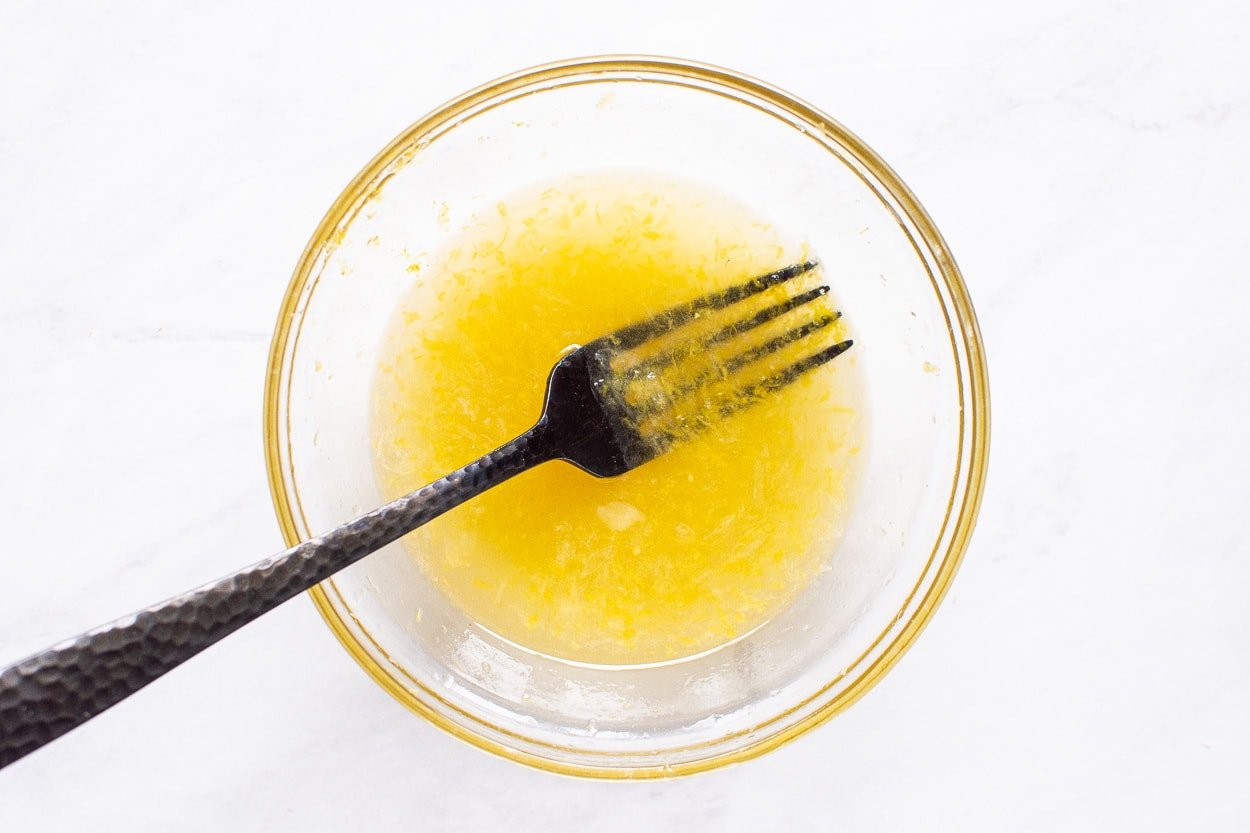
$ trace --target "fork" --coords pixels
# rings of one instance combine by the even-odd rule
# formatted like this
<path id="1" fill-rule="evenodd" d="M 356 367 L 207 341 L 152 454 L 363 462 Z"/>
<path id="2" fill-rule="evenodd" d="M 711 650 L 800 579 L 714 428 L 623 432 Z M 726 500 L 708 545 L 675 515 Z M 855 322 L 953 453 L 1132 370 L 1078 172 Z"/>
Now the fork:
<path id="1" fill-rule="evenodd" d="M 9 765 L 95 716 L 264 613 L 484 491 L 546 461 L 564 460 L 597 477 L 611 477 L 630 471 L 739 410 L 751 406 L 852 347 L 848 339 L 743 380 L 760 360 L 808 340 L 840 315 L 828 310 L 721 360 L 713 358 L 746 333 L 810 305 L 829 292 L 826 285 L 800 292 L 739 318 L 728 317 L 741 303 L 814 270 L 818 264 L 807 260 L 680 305 L 596 339 L 563 355 L 550 373 L 542 415 L 530 430 L 449 475 L 334 529 L 220 579 L 54 645 L 0 671 L 0 768 Z M 654 384 L 668 374 L 678 374 L 672 385 Z"/>

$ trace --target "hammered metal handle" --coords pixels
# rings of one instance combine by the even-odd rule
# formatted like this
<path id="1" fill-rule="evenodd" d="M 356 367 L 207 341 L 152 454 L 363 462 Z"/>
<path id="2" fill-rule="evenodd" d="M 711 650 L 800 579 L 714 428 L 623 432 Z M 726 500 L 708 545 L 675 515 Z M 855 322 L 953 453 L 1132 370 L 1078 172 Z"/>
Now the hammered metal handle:
<path id="1" fill-rule="evenodd" d="M 0 671 L 0 769 L 80 725 L 259 616 L 485 490 L 557 455 L 543 421 L 533 430 L 442 479 L 324 534 L 223 578 L 60 643 Z"/>

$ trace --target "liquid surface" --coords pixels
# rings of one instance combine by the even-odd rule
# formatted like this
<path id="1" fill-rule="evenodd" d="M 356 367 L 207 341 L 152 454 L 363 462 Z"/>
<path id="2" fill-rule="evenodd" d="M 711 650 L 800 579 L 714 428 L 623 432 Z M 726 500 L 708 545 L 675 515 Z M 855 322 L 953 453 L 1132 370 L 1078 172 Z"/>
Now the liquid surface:
<path id="1" fill-rule="evenodd" d="M 564 462 L 549 463 L 524 473 L 436 520 L 404 539 L 423 571 L 466 615 L 507 640 L 552 656 L 590 663 L 625 664 L 665 661 L 705 651 L 751 631 L 783 609 L 821 568 L 843 530 L 854 482 L 861 427 L 854 350 L 763 401 L 678 442 L 672 450 L 620 477 L 599 480 Z M 408 492 L 480 456 L 529 428 L 540 414 L 546 377 L 563 351 L 677 304 L 807 257 L 768 225 L 716 193 L 643 176 L 578 177 L 501 202 L 418 270 L 385 338 L 373 396 L 372 437 L 377 478 L 387 500 Z M 786 361 L 849 336 L 844 319 L 813 340 L 767 361 Z M 749 312 L 823 280 L 810 274 L 802 287 L 777 287 L 740 309 Z M 776 327 L 792 325 L 818 312 L 799 312 Z M 710 401 L 710 394 L 687 399 L 687 409 Z M 767 373 L 767 362 L 742 373 Z"/>

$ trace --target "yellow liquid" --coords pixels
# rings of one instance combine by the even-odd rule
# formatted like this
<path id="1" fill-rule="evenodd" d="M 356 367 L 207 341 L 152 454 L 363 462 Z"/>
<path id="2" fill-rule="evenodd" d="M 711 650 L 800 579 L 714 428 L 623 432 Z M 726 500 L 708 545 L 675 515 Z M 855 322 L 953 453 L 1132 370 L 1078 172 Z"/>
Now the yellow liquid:
<path id="1" fill-rule="evenodd" d="M 508 481 L 418 530 L 404 540 L 426 576 L 472 619 L 509 641 L 549 655 L 589 663 L 626 664 L 666 661 L 712 649 L 752 630 L 785 608 L 821 568 L 843 530 L 855 476 L 861 426 L 855 349 L 621 477 L 598 479 L 562 461 L 548 463 Z M 807 257 L 802 247 L 786 243 L 775 229 L 725 198 L 692 186 L 634 176 L 575 177 L 508 200 L 475 220 L 438 257 L 420 266 L 385 338 L 373 399 L 372 441 L 378 481 L 388 500 L 418 488 L 526 431 L 539 417 L 547 375 L 563 351 L 674 305 Z M 848 336 L 844 318 L 815 341 L 795 347 L 809 353 Z M 776 300 L 795 287 L 780 287 L 753 301 L 754 309 Z"/>

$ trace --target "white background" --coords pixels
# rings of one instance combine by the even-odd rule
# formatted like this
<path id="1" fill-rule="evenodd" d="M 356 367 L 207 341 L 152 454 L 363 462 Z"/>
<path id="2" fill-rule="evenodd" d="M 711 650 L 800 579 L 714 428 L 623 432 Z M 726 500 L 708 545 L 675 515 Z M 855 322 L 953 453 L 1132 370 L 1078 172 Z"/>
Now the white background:
<path id="1" fill-rule="evenodd" d="M 450 96 L 506 72 L 566 56 L 625 51 L 677 55 L 725 65 L 771 81 L 833 114 L 883 154 L 931 211 L 961 264 L 982 322 L 991 369 L 993 439 L 988 489 L 974 541 L 945 605 L 901 664 L 850 712 L 777 752 L 741 766 L 671 783 L 592 783 L 535 772 L 472 749 L 413 717 L 353 666 L 305 599 L 295 600 L 49 748 L 0 773 L 0 831 L 501 830 L 540 831 L 833 830 L 1236 830 L 1250 816 L 1250 358 L 1250 73 L 1245 2 L 867 3 L 438 3 L 4 3 L 0 23 L 0 663 L 280 549 L 261 457 L 261 392 L 270 330 L 292 266 L 323 212 L 357 170 L 403 127 Z"/>

